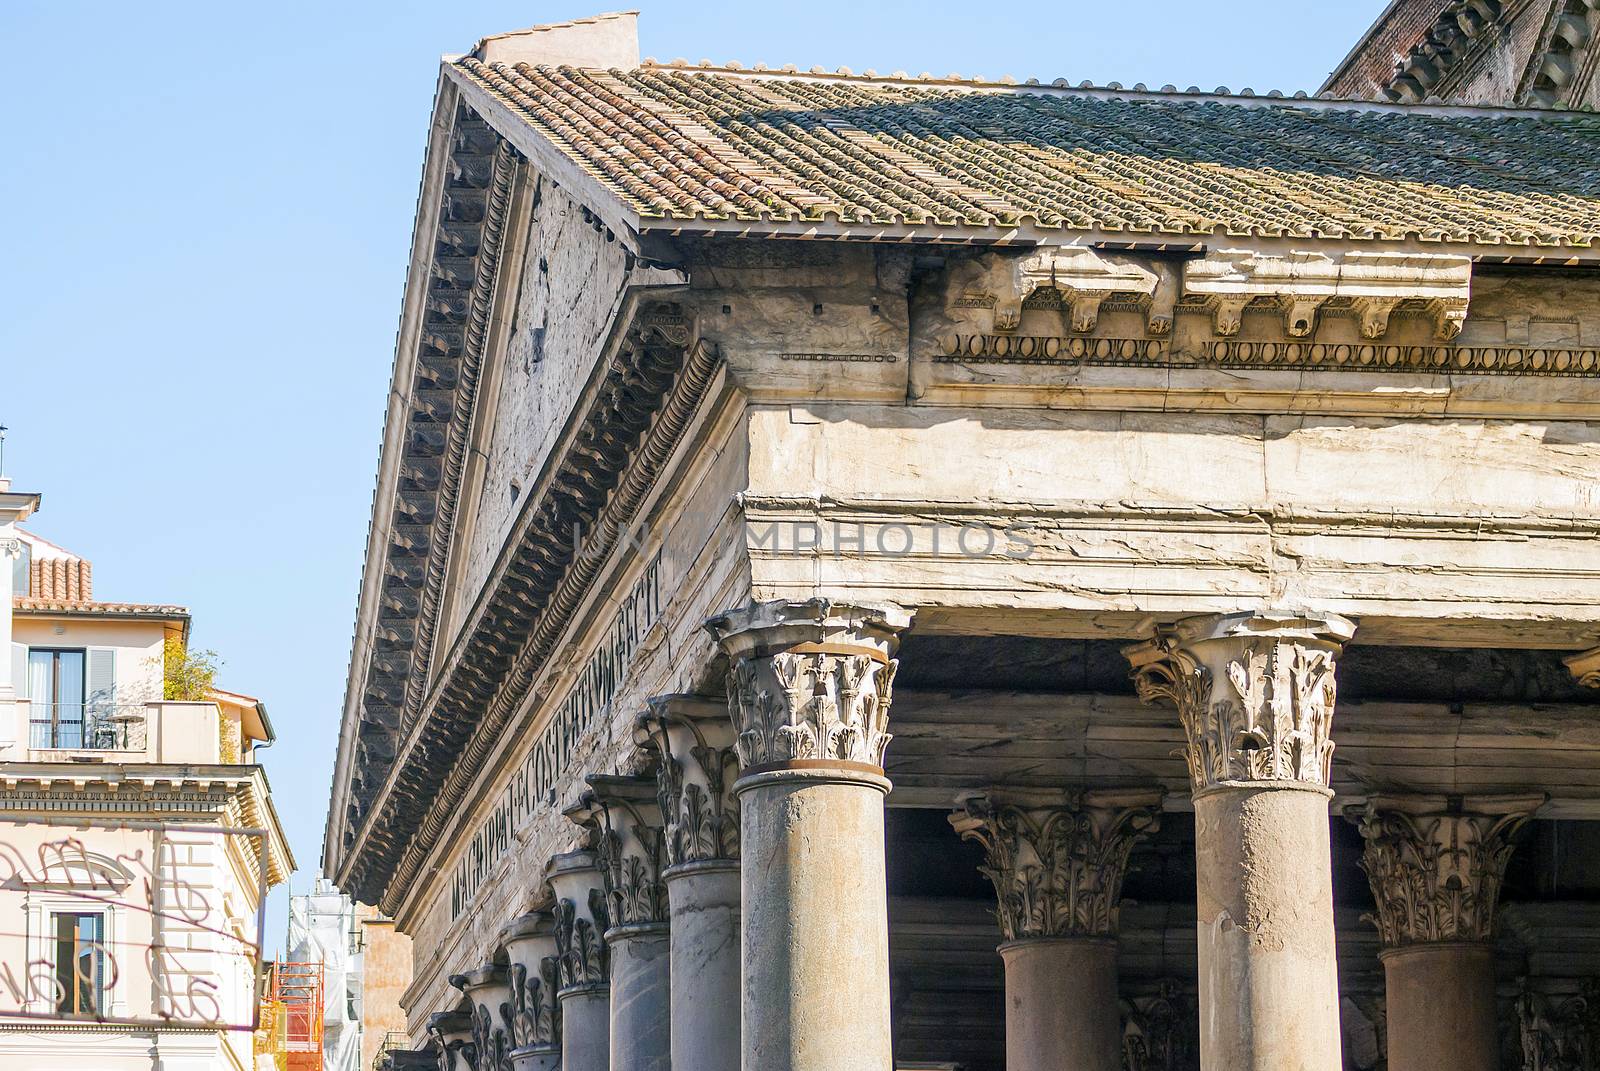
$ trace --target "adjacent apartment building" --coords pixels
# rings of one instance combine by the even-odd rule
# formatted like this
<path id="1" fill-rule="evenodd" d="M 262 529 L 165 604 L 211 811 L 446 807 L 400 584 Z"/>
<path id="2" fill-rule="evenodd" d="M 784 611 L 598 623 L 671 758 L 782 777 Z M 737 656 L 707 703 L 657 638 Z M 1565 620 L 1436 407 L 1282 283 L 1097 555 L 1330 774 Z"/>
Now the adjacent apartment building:
<path id="1" fill-rule="evenodd" d="M 1351 1071 L 1535 1071 L 1594 1067 L 1600 1033 L 1600 118 L 1539 96 L 1464 104 L 1372 89 L 1311 96 L 641 60 L 631 15 L 617 14 L 487 37 L 439 68 L 324 849 L 326 875 L 413 937 L 408 1042 L 390 1065 L 484 1071 Z M 1526 66 L 1522 26 L 1585 41 L 1600 17 L 1589 2 L 1451 3 L 1460 62 Z M 1363 47 L 1385 79 L 1410 52 L 1380 29 Z"/>
<path id="2" fill-rule="evenodd" d="M 294 865 L 256 755 L 275 740 L 265 707 L 256 698 L 212 688 L 182 699 L 169 698 L 166 664 L 187 645 L 190 617 L 181 606 L 95 600 L 90 562 L 18 526 L 40 505 L 39 495 L 15 491 L 0 481 L 0 688 L 0 1068 L 36 1071 L 244 1071 L 251 1068 L 262 904 L 269 888 L 286 880 Z"/>

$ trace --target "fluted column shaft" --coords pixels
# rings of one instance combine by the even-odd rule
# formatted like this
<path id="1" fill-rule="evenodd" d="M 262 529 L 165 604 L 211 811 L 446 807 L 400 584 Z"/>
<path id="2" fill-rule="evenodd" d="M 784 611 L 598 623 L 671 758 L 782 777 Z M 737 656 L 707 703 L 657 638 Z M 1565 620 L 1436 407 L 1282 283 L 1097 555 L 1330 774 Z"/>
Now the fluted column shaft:
<path id="1" fill-rule="evenodd" d="M 1203 1071 L 1340 1071 L 1342 1064 L 1329 845 L 1329 813 L 1335 659 L 1355 629 L 1345 618 L 1286 613 L 1238 614 L 1188 618 L 1159 631 L 1154 641 L 1126 649 L 1141 698 L 1174 705 L 1184 728 L 1195 812 L 1201 1053 Z"/>
<path id="2" fill-rule="evenodd" d="M 638 726 L 638 741 L 658 753 L 657 786 L 664 823 L 664 872 L 670 917 L 671 1041 L 673 1067 L 710 1071 L 738 1071 L 740 1063 L 740 894 L 738 805 L 732 794 L 738 764 L 727 704 L 688 695 L 654 698 Z"/>
<path id="3" fill-rule="evenodd" d="M 1158 827 L 1160 791 L 1027 794 L 992 791 L 963 799 L 950 822 L 963 837 L 980 842 L 987 852 L 983 871 L 996 887 L 1003 942 L 998 949 L 1005 965 L 1006 1009 L 1006 1066 L 1009 1071 L 1121 1071 L 1122 1051 L 1116 964 L 1117 910 L 1130 851 L 1138 837 Z"/>
<path id="4" fill-rule="evenodd" d="M 1543 796 L 1455 798 L 1416 796 L 1379 796 L 1349 815 L 1358 822 L 1366 842 L 1362 863 L 1372 885 L 1383 948 L 1389 1070 L 1394 1071 L 1496 1071 L 1499 1065 L 1493 947 L 1493 926 L 1500 886 L 1513 848 L 1512 838 L 1544 800 Z"/>
<path id="5" fill-rule="evenodd" d="M 910 622 L 904 614 L 815 601 L 753 604 L 707 623 L 730 660 L 728 691 L 742 772 L 733 790 L 740 802 L 742 933 L 742 1071 L 890 1071 L 891 1047 L 886 877 L 884 853 L 884 797 L 891 786 L 882 771 L 897 633 Z"/>
<path id="6" fill-rule="evenodd" d="M 546 879 L 552 893 L 560 988 L 557 993 L 561 1023 L 561 1071 L 610 1071 L 610 952 L 603 937 L 610 926 L 603 880 L 593 852 L 579 850 L 554 856 L 546 868 Z"/>

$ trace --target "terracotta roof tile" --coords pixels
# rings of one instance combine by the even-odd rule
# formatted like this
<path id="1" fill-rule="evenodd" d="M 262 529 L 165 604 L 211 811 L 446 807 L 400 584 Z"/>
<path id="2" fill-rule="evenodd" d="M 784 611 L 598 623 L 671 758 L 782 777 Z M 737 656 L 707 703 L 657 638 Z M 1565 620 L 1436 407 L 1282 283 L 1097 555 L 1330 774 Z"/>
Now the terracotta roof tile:
<path id="1" fill-rule="evenodd" d="M 16 596 L 13 600 L 14 609 L 18 612 L 82 615 L 188 617 L 190 613 L 185 607 L 167 604 L 143 604 L 116 602 L 73 601 L 57 599 Z"/>
<path id="2" fill-rule="evenodd" d="M 806 78 L 648 66 L 625 72 L 484 63 L 469 56 L 456 67 L 505 104 L 635 211 L 647 226 L 697 220 L 898 224 L 992 230 L 1022 226 L 1185 235 L 1247 235 L 1586 247 L 1600 235 L 1600 117 L 1576 113 L 1542 116 L 1341 107 L 1309 102 L 1123 98 L 1030 86 L 923 84 L 840 77 Z"/>

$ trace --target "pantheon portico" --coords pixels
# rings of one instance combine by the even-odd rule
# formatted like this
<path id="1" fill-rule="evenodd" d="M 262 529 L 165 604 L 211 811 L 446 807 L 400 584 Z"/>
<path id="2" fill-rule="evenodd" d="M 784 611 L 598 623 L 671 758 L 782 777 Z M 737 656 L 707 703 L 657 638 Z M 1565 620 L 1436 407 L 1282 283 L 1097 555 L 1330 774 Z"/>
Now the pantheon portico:
<path id="1" fill-rule="evenodd" d="M 390 1065 L 461 1071 L 1564 1071 L 1600 1061 L 1600 179 L 1600 124 L 1576 113 L 641 62 L 631 16 L 617 14 L 487 38 L 441 67 L 362 592 L 323 867 L 342 888 L 393 916 L 415 947 L 410 1044 Z"/>

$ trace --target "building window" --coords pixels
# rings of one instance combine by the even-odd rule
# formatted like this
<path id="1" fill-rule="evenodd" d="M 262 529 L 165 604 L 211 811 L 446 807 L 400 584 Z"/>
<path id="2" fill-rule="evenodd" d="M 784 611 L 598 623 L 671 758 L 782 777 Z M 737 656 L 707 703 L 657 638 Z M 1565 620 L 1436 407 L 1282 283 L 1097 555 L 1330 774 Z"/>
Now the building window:
<path id="1" fill-rule="evenodd" d="M 33 594 L 31 588 L 31 546 L 24 540 L 21 544 L 20 552 L 12 561 L 12 573 L 13 595 L 18 596 L 29 596 Z"/>
<path id="2" fill-rule="evenodd" d="M 82 748 L 84 744 L 85 697 L 85 652 L 81 649 L 34 649 L 28 655 L 28 692 L 30 703 L 30 746 L 34 748 Z"/>
<path id="3" fill-rule="evenodd" d="M 57 1012 L 61 1014 L 99 1016 L 104 1005 L 105 963 L 104 934 L 104 919 L 101 913 L 54 913 L 52 917 L 55 948 L 55 965 Z"/>

